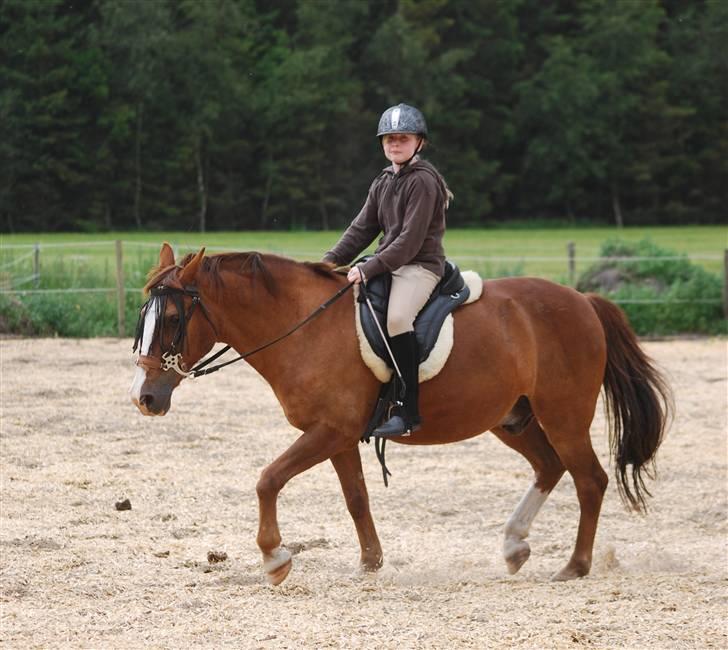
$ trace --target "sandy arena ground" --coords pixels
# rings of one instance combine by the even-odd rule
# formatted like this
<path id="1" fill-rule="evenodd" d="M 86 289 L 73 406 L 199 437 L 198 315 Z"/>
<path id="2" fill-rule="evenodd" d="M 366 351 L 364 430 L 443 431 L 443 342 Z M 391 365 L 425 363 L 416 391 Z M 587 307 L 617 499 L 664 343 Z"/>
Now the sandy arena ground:
<path id="1" fill-rule="evenodd" d="M 726 461 L 726 340 L 699 340 L 645 343 L 648 352 L 667 370 L 676 395 L 677 418 L 661 450 L 651 512 L 645 517 L 629 514 L 621 505 L 612 480 L 604 503 L 591 576 L 567 583 L 551 583 L 548 577 L 567 562 L 575 540 L 578 505 L 570 477 L 562 479 L 531 529 L 532 556 L 518 575 L 508 576 L 501 554 L 503 526 L 532 479 L 527 463 L 489 434 L 455 445 L 419 448 L 390 445 L 387 458 L 394 477 L 386 490 L 372 447 L 361 446 L 373 512 L 385 553 L 385 567 L 376 575 L 359 574 L 357 537 L 329 462 L 293 480 L 280 495 L 279 516 L 284 542 L 296 553 L 292 573 L 279 588 L 266 585 L 255 540 L 258 512 L 254 485 L 261 470 L 296 437 L 266 383 L 245 364 L 180 386 L 166 418 L 144 418 L 126 397 L 133 373 L 130 340 L 48 340 L 0 340 L 2 360 L 2 507 L 0 523 L 0 645 L 6 648 L 445 648 L 727 648 L 728 547 Z M 609 456 L 601 407 L 591 431 L 595 448 L 606 467 Z M 228 560 L 210 565 L 208 551 L 227 552 Z M 129 498 L 133 509 L 117 512 L 114 503 Z"/>

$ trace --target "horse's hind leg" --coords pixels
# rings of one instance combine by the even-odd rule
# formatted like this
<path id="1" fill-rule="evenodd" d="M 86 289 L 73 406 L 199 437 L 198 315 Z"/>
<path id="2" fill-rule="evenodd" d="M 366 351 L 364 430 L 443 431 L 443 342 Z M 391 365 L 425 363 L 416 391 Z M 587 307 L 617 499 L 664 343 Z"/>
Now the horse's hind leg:
<path id="1" fill-rule="evenodd" d="M 553 580 L 567 580 L 588 575 L 592 562 L 593 547 L 603 496 L 608 484 L 608 479 L 592 447 L 589 431 L 593 411 L 581 418 L 572 402 L 570 412 L 565 405 L 563 409 L 549 409 L 550 416 L 541 416 L 536 408 L 534 409 L 537 414 L 549 440 L 566 468 L 573 478 L 580 506 L 580 516 L 575 547 L 572 555 L 566 566 L 553 576 Z M 554 415 L 559 412 L 569 414 L 565 416 Z"/>
<path id="2" fill-rule="evenodd" d="M 506 523 L 503 549 L 505 562 L 511 574 L 515 574 L 530 557 L 530 546 L 525 540 L 529 533 L 531 525 L 541 507 L 564 473 L 565 469 L 558 456 L 546 438 L 538 423 L 534 418 L 522 433 L 515 435 L 506 431 L 500 427 L 493 429 L 493 433 L 504 443 L 524 456 L 532 466 L 535 475 L 533 483 L 528 489 Z"/>
<path id="3" fill-rule="evenodd" d="M 361 549 L 361 566 L 368 571 L 375 571 L 382 566 L 383 555 L 369 507 L 369 500 L 361 464 L 360 449 L 356 446 L 333 457 L 331 461 L 338 475 L 348 508 L 355 525 Z"/>

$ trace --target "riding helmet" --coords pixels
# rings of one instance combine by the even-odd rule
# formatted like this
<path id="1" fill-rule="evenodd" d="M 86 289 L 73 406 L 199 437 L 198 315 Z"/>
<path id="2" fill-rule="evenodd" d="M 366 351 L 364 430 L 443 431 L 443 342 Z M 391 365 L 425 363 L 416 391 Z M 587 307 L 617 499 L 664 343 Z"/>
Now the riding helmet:
<path id="1" fill-rule="evenodd" d="M 396 133 L 406 133 L 415 134 L 424 137 L 428 135 L 426 122 L 423 114 L 417 108 L 401 103 L 387 109 L 382 115 L 379 121 L 377 136 L 380 137 L 387 134 Z"/>

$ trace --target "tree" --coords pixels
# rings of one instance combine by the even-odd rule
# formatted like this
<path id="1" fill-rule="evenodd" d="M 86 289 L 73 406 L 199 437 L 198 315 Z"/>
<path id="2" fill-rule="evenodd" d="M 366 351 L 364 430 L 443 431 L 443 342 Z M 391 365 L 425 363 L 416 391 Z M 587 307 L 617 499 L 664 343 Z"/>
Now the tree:
<path id="1" fill-rule="evenodd" d="M 728 187 L 724 181 L 728 176 L 728 122 L 725 108 L 728 104 L 728 63 L 724 51 L 728 36 L 728 6 L 723 1 L 668 5 L 669 19 L 664 34 L 664 49 L 671 57 L 672 64 L 666 77 L 670 119 L 665 124 L 657 154 L 661 163 L 657 172 L 660 193 L 652 209 L 661 218 L 671 222 L 702 221 L 709 215 L 714 218 L 724 217 L 728 201 Z"/>
<path id="2" fill-rule="evenodd" d="M 728 176 L 728 64 L 723 52 L 728 36 L 728 3 L 712 1 L 512 0 L 158 0 L 139 2 L 104 0 L 6 0 L 0 3 L 0 230 L 148 228 L 338 228 L 349 222 L 360 206 L 371 180 L 385 164 L 375 130 L 379 114 L 391 104 L 406 102 L 422 108 L 431 129 L 428 156 L 444 174 L 456 196 L 447 218 L 452 226 L 529 217 L 609 219 L 616 223 L 714 221 L 724 218 Z"/>
<path id="3" fill-rule="evenodd" d="M 616 225 L 621 227 L 624 222 L 622 206 L 622 189 L 634 183 L 649 183 L 652 178 L 651 161 L 640 156 L 641 148 L 636 144 L 643 143 L 655 132 L 643 128 L 653 119 L 661 119 L 666 108 L 665 93 L 666 86 L 659 81 L 664 77 L 669 59 L 658 45 L 659 28 L 665 15 L 657 1 L 634 3 L 614 3 L 607 0 L 591 0 L 585 4 L 581 22 L 585 32 L 578 45 L 584 53 L 589 53 L 595 64 L 594 76 L 599 85 L 600 95 L 592 113 L 593 133 L 601 164 L 597 177 L 601 184 L 608 188 Z"/>
<path id="4" fill-rule="evenodd" d="M 504 3 L 497 0 L 454 0 L 448 4 L 454 20 L 443 36 L 443 48 L 461 53 L 451 73 L 447 68 L 440 77 L 445 83 L 434 90 L 441 98 L 441 109 L 435 115 L 438 140 L 436 160 L 446 174 L 456 197 L 449 217 L 452 223 L 477 224 L 491 216 L 499 208 L 505 210 L 515 177 L 512 172 L 513 150 L 516 134 L 513 123 L 514 87 L 519 78 L 525 51 L 518 25 L 516 2 Z M 458 82 L 455 89 L 449 87 L 451 82 Z M 451 103 L 456 104 L 458 111 L 451 110 Z"/>
<path id="5" fill-rule="evenodd" d="M 600 90 L 595 79 L 594 63 L 589 56 L 576 52 L 563 36 L 554 36 L 547 45 L 548 57 L 536 75 L 516 86 L 519 92 L 518 127 L 520 136 L 526 143 L 523 173 L 524 186 L 529 184 L 534 188 L 533 197 L 543 205 L 562 205 L 571 219 L 575 217 L 575 207 L 581 205 L 585 185 L 589 179 L 604 176 L 603 165 L 593 135 L 594 125 L 591 117 L 600 97 Z M 536 202 L 531 209 L 538 209 Z"/>
<path id="6" fill-rule="evenodd" d="M 518 85 L 520 123 L 527 140 L 526 169 L 531 179 L 544 178 L 552 185 L 545 197 L 549 202 L 562 201 L 568 214 L 574 215 L 574 204 L 588 204 L 586 191 L 592 183 L 609 195 L 616 225 L 623 225 L 623 187 L 650 180 L 650 162 L 642 157 L 645 141 L 653 131 L 643 127 L 656 116 L 644 113 L 646 107 L 660 115 L 666 105 L 664 99 L 665 85 L 658 83 L 669 58 L 657 47 L 658 32 L 663 13 L 656 1 L 637 3 L 614 3 L 607 0 L 590 0 L 579 5 L 578 23 L 580 28 L 572 37 L 557 35 L 544 41 L 547 56 L 538 72 Z"/>
<path id="7" fill-rule="evenodd" d="M 432 150 L 424 153 L 439 166 L 455 193 L 456 199 L 449 218 L 451 223 L 473 221 L 488 211 L 487 195 L 480 189 L 487 186 L 497 166 L 484 160 L 473 136 L 480 128 L 482 114 L 478 107 L 469 104 L 471 90 L 463 73 L 476 52 L 476 39 L 458 39 L 453 33 L 458 28 L 445 0 L 427 0 L 423 2 L 402 0 L 397 5 L 396 11 L 382 21 L 367 47 L 364 72 L 374 82 L 369 104 L 377 107 L 369 129 L 373 129 L 379 113 L 389 106 L 401 102 L 413 104 L 423 111 L 428 121 Z M 452 47 L 443 47 L 443 42 L 448 38 L 453 42 Z M 461 4 L 464 13 L 470 11 Z"/>
<path id="8" fill-rule="evenodd" d="M 94 159 L 86 152 L 93 133 L 90 105 L 94 105 L 106 92 L 99 52 L 88 46 L 83 11 L 92 11 L 84 5 L 78 12 L 67 12 L 62 0 L 37 1 L 9 0 L 0 6 L 0 148 L 2 174 L 0 201 L 4 225 L 8 228 L 67 229 L 79 226 L 77 213 L 89 209 L 88 202 L 77 200 L 76 189 L 91 187 Z"/>
<path id="9" fill-rule="evenodd" d="M 287 218 L 294 226 L 330 228 L 333 214 L 346 212 L 351 167 L 356 158 L 358 119 L 354 118 L 361 109 L 361 83 L 353 78 L 349 52 L 354 42 L 357 23 L 367 14 L 367 6 L 357 0 L 312 3 L 302 0 L 297 6 L 295 39 L 279 31 L 274 44 L 260 62 L 261 82 L 255 88 L 255 122 L 257 140 L 262 144 L 262 168 L 266 175 L 261 192 L 259 227 L 264 228 Z"/>
<path id="10" fill-rule="evenodd" d="M 166 65 L 171 71 L 170 82 L 174 89 L 171 108 L 176 115 L 179 134 L 174 157 L 180 164 L 179 175 L 193 177 L 197 203 L 197 224 L 201 233 L 207 229 L 210 189 L 218 145 L 231 137 L 230 130 L 240 123 L 251 109 L 245 103 L 252 87 L 244 70 L 250 67 L 254 48 L 255 17 L 252 3 L 221 0 L 200 3 L 195 0 L 184 0 L 176 5 L 174 18 L 175 30 L 169 46 L 165 52 Z M 222 122 L 223 115 L 229 118 Z"/>
<path id="11" fill-rule="evenodd" d="M 154 112 L 168 78 L 168 71 L 164 67 L 165 58 L 163 54 L 169 46 L 172 29 L 170 12 L 166 2 L 149 2 L 131 3 L 112 0 L 98 0 L 100 18 L 97 39 L 107 53 L 110 61 L 111 93 L 110 101 L 104 112 L 108 138 L 106 145 L 113 149 L 115 162 L 106 179 L 109 188 L 108 206 L 131 204 L 134 223 L 138 229 L 143 225 L 143 202 L 145 186 L 145 152 L 150 114 Z M 113 177 L 122 178 L 121 182 L 114 182 Z M 133 176 L 129 179 L 129 170 Z"/>

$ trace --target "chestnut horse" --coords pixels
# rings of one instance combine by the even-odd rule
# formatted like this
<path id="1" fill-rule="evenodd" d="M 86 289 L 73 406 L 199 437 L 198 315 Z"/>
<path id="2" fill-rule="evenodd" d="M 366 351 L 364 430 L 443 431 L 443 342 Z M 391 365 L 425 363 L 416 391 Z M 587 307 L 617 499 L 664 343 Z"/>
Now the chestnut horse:
<path id="1" fill-rule="evenodd" d="M 421 385 L 422 428 L 409 437 L 392 439 L 403 444 L 441 444 L 467 439 L 489 430 L 529 461 L 535 478 L 505 526 L 504 555 L 509 572 L 515 573 L 529 557 L 528 531 L 537 513 L 566 470 L 573 477 L 581 510 L 573 556 L 553 578 L 566 581 L 589 573 L 600 508 L 608 479 L 592 448 L 589 431 L 602 386 L 609 415 L 611 446 L 620 493 L 628 506 L 640 511 L 647 493 L 643 473 L 652 478 L 652 462 L 662 439 L 670 404 L 670 390 L 641 349 L 621 310 L 607 300 L 536 278 L 507 278 L 487 281 L 480 299 L 455 311 L 455 342 L 447 363 L 439 374 Z M 231 253 L 205 257 L 203 249 L 176 265 L 171 248 L 165 242 L 146 288 L 153 294 L 141 312 L 137 338 L 141 352 L 131 392 L 132 400 L 144 415 L 164 415 L 170 407 L 171 393 L 189 369 L 219 342 L 226 343 L 242 354 L 289 331 L 348 284 L 345 277 L 326 264 L 301 262 L 263 253 Z M 276 511 L 278 494 L 290 479 L 324 460 L 332 460 L 359 538 L 362 568 L 375 571 L 382 565 L 383 554 L 370 511 L 358 445 L 381 386 L 363 362 L 355 330 L 353 297 L 350 291 L 303 327 L 247 360 L 270 384 L 289 422 L 303 434 L 262 472 L 256 487 L 259 503 L 258 543 L 269 582 L 280 584 L 291 570 L 291 553 L 282 545 Z"/>

